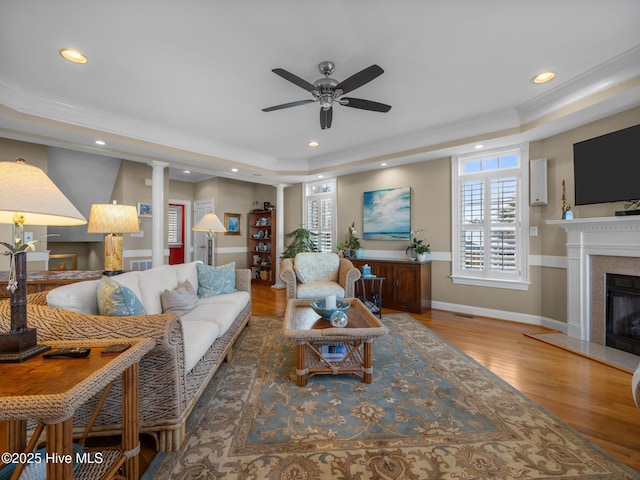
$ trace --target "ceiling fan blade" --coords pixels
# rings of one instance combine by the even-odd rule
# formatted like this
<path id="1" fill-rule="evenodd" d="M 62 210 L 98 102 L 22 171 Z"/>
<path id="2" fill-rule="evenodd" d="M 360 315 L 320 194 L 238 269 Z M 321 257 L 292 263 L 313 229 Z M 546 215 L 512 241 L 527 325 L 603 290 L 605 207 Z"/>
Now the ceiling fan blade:
<path id="1" fill-rule="evenodd" d="M 333 110 L 331 106 L 327 111 L 323 108 L 320 109 L 320 121 L 321 129 L 327 129 L 331 128 L 332 120 L 332 112 Z"/>
<path id="2" fill-rule="evenodd" d="M 263 112 L 268 112 L 283 109 L 297 106 L 315 102 L 319 100 L 307 99 L 309 100 L 303 100 L 291 102 L 274 106 L 265 108 L 262 109 Z"/>
<path id="3" fill-rule="evenodd" d="M 301 78 L 283 69 L 279 68 L 272 69 L 272 71 L 283 78 L 306 90 L 310 92 L 317 91 L 316 87 L 312 84 Z"/>
<path id="4" fill-rule="evenodd" d="M 368 100 L 361 99 L 349 97 L 342 97 L 340 100 L 340 104 L 345 106 L 367 110 L 386 113 L 391 109 L 392 106 L 381 103 Z M 345 99 L 348 102 L 344 103 Z"/>
<path id="5" fill-rule="evenodd" d="M 343 94 L 344 94 L 356 89 L 376 78 L 384 72 L 382 68 L 375 64 L 355 74 L 339 83 L 335 88 L 336 90 L 341 89 Z"/>

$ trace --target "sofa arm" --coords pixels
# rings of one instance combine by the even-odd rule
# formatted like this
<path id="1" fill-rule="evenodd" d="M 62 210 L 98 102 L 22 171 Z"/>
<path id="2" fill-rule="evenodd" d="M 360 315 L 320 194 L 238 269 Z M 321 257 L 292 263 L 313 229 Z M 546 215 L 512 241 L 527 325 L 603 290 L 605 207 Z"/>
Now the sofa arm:
<path id="1" fill-rule="evenodd" d="M 341 256 L 340 261 L 338 283 L 345 289 L 345 298 L 351 298 L 355 297 L 355 282 L 360 278 L 361 274 L 359 270 L 352 263 L 349 259 L 343 258 Z"/>
<path id="2" fill-rule="evenodd" d="M 297 281 L 294 269 L 294 264 L 293 259 L 289 258 L 285 258 L 280 263 L 280 278 L 286 284 L 287 299 L 295 299 L 296 297 Z"/>
<path id="3" fill-rule="evenodd" d="M 235 286 L 236 290 L 241 291 L 245 291 L 251 293 L 251 269 L 237 269 L 235 272 Z"/>

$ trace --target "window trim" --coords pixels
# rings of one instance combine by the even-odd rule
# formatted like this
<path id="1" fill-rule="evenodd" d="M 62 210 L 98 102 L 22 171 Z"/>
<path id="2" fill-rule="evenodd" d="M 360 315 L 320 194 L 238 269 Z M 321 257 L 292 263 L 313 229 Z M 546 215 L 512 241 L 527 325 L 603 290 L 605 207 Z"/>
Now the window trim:
<path id="1" fill-rule="evenodd" d="M 451 278 L 453 283 L 457 284 L 519 290 L 528 290 L 529 284 L 529 207 L 528 203 L 529 193 L 529 143 L 525 143 L 477 152 L 451 156 L 451 169 L 452 187 L 451 192 L 452 216 L 452 235 Z M 461 232 L 460 192 L 462 175 L 461 166 L 464 161 L 516 152 L 520 155 L 520 166 L 518 176 L 519 187 L 518 204 L 517 208 L 519 220 L 519 224 L 516 228 L 517 236 L 517 267 L 520 271 L 519 279 L 501 279 L 489 276 L 483 277 L 464 275 L 461 265 L 461 257 L 459 245 L 459 240 Z"/>

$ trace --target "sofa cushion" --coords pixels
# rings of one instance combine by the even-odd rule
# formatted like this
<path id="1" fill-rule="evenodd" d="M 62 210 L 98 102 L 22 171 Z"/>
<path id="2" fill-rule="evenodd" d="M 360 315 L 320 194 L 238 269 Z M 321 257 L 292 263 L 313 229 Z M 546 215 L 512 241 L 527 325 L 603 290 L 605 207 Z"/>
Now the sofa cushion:
<path id="1" fill-rule="evenodd" d="M 218 267 L 213 267 L 199 263 L 196 265 L 198 273 L 198 296 L 201 298 L 230 293 L 235 292 L 235 261 Z"/>
<path id="2" fill-rule="evenodd" d="M 311 299 L 322 298 L 330 295 L 334 295 L 338 298 L 344 298 L 345 294 L 344 288 L 335 282 L 308 282 L 310 283 L 298 284 L 296 294 L 297 298 Z"/>
<path id="3" fill-rule="evenodd" d="M 171 265 L 163 265 L 148 270 L 135 272 L 138 277 L 139 286 L 141 294 L 140 298 L 146 309 L 148 314 L 155 314 L 162 313 L 161 295 L 164 290 L 170 290 L 175 288 L 178 284 L 176 270 Z"/>
<path id="4" fill-rule="evenodd" d="M 113 280 L 129 289 L 143 302 L 143 298 L 140 289 L 138 274 L 137 270 L 136 271 L 128 272 L 122 274 L 109 277 Z"/>
<path id="5" fill-rule="evenodd" d="M 190 372 L 219 336 L 219 328 L 217 324 L 210 322 L 194 320 L 188 321 L 181 318 L 183 331 L 185 359 L 185 373 Z"/>
<path id="6" fill-rule="evenodd" d="M 294 270 L 300 283 L 316 282 L 321 281 L 328 281 L 337 282 L 340 264 L 340 260 L 337 254 L 331 253 L 302 252 L 296 255 L 294 263 Z"/>
<path id="7" fill-rule="evenodd" d="M 230 294 L 219 295 L 210 297 L 200 298 L 196 308 L 183 316 L 183 320 L 191 320 L 206 321 L 217 324 L 220 329 L 219 335 L 224 335 L 230 327 L 234 320 L 250 301 L 250 293 L 243 291 L 237 291 Z"/>
<path id="8" fill-rule="evenodd" d="M 103 277 L 100 282 L 97 293 L 97 302 L 100 315 L 115 316 L 145 315 L 145 309 L 140 300 L 131 289 L 122 285 L 108 277 Z"/>
<path id="9" fill-rule="evenodd" d="M 181 264 L 177 264 L 172 266 L 175 270 L 177 276 L 177 280 L 178 284 L 182 283 L 185 280 L 189 280 L 192 286 L 197 290 L 198 286 L 198 274 L 196 265 L 203 263 L 200 261 L 193 261 L 193 262 Z"/>
<path id="10" fill-rule="evenodd" d="M 164 313 L 171 312 L 181 316 L 187 313 L 197 306 L 198 302 L 197 292 L 189 281 L 190 280 L 185 280 L 175 288 L 171 290 L 167 289 L 164 290 L 161 296 L 162 312 Z"/>
<path id="11" fill-rule="evenodd" d="M 84 314 L 95 315 L 99 314 L 97 298 L 97 293 L 101 280 L 89 280 L 61 286 L 51 290 L 47 294 L 47 303 L 50 307 L 69 310 Z"/>

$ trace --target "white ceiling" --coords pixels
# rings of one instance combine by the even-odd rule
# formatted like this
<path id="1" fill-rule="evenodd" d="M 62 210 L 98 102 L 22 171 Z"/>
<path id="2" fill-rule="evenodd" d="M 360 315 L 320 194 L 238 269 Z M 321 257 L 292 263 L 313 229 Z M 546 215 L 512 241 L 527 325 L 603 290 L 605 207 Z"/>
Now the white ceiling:
<path id="1" fill-rule="evenodd" d="M 177 171 L 187 167 L 197 172 L 267 183 L 290 183 L 325 175 L 342 174 L 377 168 L 383 159 L 390 165 L 439 158 L 481 142 L 487 147 L 541 138 L 640 104 L 640 0 L 395 0 L 362 0 L 310 2 L 306 0 L 186 0 L 101 0 L 28 1 L 0 0 L 0 136 L 145 162 L 164 161 Z M 349 95 L 393 105 L 388 114 L 335 106 L 332 129 L 320 130 L 318 103 L 266 113 L 261 108 L 311 97 L 309 93 L 271 72 L 278 66 L 312 83 L 321 76 L 316 65 L 326 59 L 336 63 L 334 78 L 340 81 L 371 65 L 379 64 L 386 72 Z M 71 64 L 57 54 L 63 47 L 77 48 L 90 59 L 86 65 Z M 556 80 L 544 85 L 533 85 L 534 74 L 550 69 L 557 72 Z M 108 142 L 103 148 L 92 144 L 97 137 Z M 306 145 L 311 139 L 321 142 L 315 150 Z"/>

